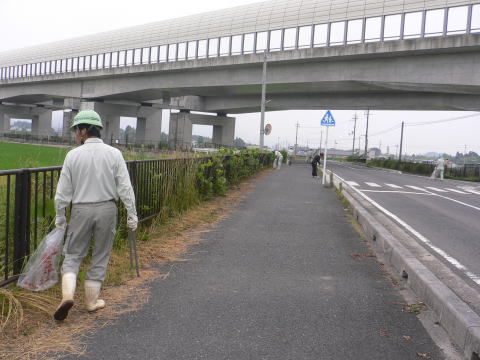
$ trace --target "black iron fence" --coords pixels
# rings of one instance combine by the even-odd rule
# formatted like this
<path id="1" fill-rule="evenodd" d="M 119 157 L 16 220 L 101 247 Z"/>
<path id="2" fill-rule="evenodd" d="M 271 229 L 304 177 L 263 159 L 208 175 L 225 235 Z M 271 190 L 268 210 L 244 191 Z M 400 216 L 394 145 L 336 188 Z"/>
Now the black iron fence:
<path id="1" fill-rule="evenodd" d="M 480 181 L 480 165 L 478 164 L 466 164 L 462 166 L 457 166 L 455 167 L 449 166 L 446 168 L 445 175 L 456 178 L 462 178 L 477 179 L 477 181 Z"/>
<path id="2" fill-rule="evenodd" d="M 0 171 L 0 269 L 3 279 L 0 283 L 0 287 L 16 280 L 29 256 L 36 248 L 39 242 L 54 226 L 55 215 L 54 198 L 61 167 L 49 167 L 47 168 L 23 169 Z M 136 197 L 137 212 L 140 223 L 162 215 L 167 217 L 187 209 L 193 204 L 198 203 L 200 187 L 198 183 L 199 172 L 203 172 L 203 179 L 212 177 L 215 172 L 215 163 L 211 162 L 209 157 L 195 158 L 147 160 L 126 162 Z M 271 165 L 271 156 L 267 153 L 258 153 L 239 156 L 232 155 L 223 157 L 221 161 L 223 174 L 228 185 L 234 183 L 260 169 Z M 119 216 L 124 220 L 125 210 L 120 206 Z M 125 226 L 124 221 L 119 221 L 120 227 Z"/>
<path id="3" fill-rule="evenodd" d="M 0 171 L 0 203 L 3 208 L 0 214 L 0 234 L 0 249 L 4 255 L 0 260 L 0 267 L 3 271 L 4 277 L 6 281 L 11 274 L 19 274 L 23 266 L 23 260 L 32 248 L 36 248 L 40 234 L 39 229 L 46 227 L 52 218 L 53 202 L 55 187 L 62 167 L 51 167 L 49 168 L 26 169 L 6 171 Z"/>

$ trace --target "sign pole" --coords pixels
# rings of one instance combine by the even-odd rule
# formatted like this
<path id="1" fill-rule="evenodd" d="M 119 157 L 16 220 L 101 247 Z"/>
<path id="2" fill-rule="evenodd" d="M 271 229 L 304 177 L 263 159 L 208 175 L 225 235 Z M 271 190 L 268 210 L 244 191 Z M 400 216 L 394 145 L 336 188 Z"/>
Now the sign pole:
<path id="1" fill-rule="evenodd" d="M 335 127 L 336 123 L 329 109 L 325 114 L 321 121 L 321 126 L 325 126 L 326 128 L 326 132 L 325 147 L 324 156 L 323 171 L 322 184 L 325 185 L 326 181 L 326 165 L 327 161 L 328 141 L 328 137 L 329 127 L 334 125 Z"/>
<path id="2" fill-rule="evenodd" d="M 401 134 L 400 149 L 398 160 L 401 161 L 402 159 L 403 143 L 404 127 L 404 122 L 402 122 Z"/>
<path id="3" fill-rule="evenodd" d="M 327 156 L 328 138 L 329 126 L 327 126 L 326 129 L 325 150 L 324 155 L 323 172 L 322 185 L 325 185 L 326 179 L 326 170 Z"/>
<path id="4" fill-rule="evenodd" d="M 262 89 L 261 110 L 261 114 L 260 135 L 260 150 L 263 150 L 264 146 L 264 136 L 265 132 L 264 131 L 266 100 L 266 84 L 267 62 L 267 52 L 265 49 L 264 56 L 263 66 L 262 79 Z"/>

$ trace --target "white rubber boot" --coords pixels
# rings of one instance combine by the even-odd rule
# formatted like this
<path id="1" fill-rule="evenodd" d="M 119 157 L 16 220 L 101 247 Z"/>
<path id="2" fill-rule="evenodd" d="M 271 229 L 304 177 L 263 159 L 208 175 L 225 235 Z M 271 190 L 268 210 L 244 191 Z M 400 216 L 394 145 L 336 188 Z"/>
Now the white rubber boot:
<path id="1" fill-rule="evenodd" d="M 105 304 L 104 300 L 98 299 L 102 283 L 101 281 L 85 280 L 85 303 L 87 311 L 92 312 L 104 308 Z"/>
<path id="2" fill-rule="evenodd" d="M 74 303 L 74 297 L 76 285 L 76 281 L 77 275 L 71 272 L 67 272 L 62 275 L 62 301 L 57 309 L 54 314 L 54 319 L 62 321 L 68 316 L 68 312 L 72 307 Z"/>

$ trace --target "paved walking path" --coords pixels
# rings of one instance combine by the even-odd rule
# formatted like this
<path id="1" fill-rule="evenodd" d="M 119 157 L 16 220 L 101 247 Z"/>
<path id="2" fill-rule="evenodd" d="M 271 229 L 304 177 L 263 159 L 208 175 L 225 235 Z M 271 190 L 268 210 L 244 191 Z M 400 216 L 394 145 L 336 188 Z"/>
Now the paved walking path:
<path id="1" fill-rule="evenodd" d="M 258 181 L 255 191 L 245 199 L 234 213 L 214 230 L 203 235 L 203 241 L 191 251 L 196 254 L 192 261 L 176 264 L 168 278 L 153 282 L 151 298 L 143 309 L 123 316 L 112 325 L 102 329 L 89 341 L 86 359 L 210 359 L 293 359 L 343 359 L 368 360 L 381 359 L 398 360 L 421 359 L 416 353 L 428 353 L 431 359 L 444 359 L 414 314 L 403 312 L 401 306 L 393 303 L 403 301 L 398 292 L 382 274 L 382 266 L 373 258 L 354 258 L 349 254 L 366 254 L 368 250 L 350 224 L 341 204 L 332 191 L 321 187 L 320 183 L 309 176 L 310 170 L 307 166 L 284 167 Z"/>

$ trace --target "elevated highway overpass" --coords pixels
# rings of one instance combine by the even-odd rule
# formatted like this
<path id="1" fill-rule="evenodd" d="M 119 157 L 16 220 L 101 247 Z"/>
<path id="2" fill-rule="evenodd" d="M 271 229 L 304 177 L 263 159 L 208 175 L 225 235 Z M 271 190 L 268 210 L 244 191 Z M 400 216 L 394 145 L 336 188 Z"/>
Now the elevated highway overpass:
<path id="1" fill-rule="evenodd" d="M 18 107 L 39 108 L 48 114 L 53 109 L 73 109 L 65 117 L 65 129 L 77 110 L 85 107 L 98 109 L 107 120 L 107 137 L 118 134 L 119 116 L 139 117 L 138 138 L 147 141 L 159 140 L 162 108 L 180 109 L 184 114 L 175 118 L 183 124 L 171 124 L 170 139 L 172 147 L 189 145 L 188 130 L 178 134 L 175 129 L 190 128 L 194 122 L 209 123 L 190 111 L 213 113 L 214 142 L 228 144 L 233 141 L 234 120 L 225 115 L 259 111 L 263 60 L 266 54 L 268 63 L 267 82 L 267 111 L 298 109 L 326 109 L 461 110 L 477 110 L 480 79 L 477 69 L 480 52 L 480 6 L 471 1 L 426 1 L 419 4 L 408 0 L 386 1 L 273 0 L 255 4 L 121 30 L 0 54 L 0 107 L 4 120 L 3 131 L 8 130 L 9 116 L 15 116 Z M 44 120 L 37 128 L 40 133 L 48 121 Z"/>

